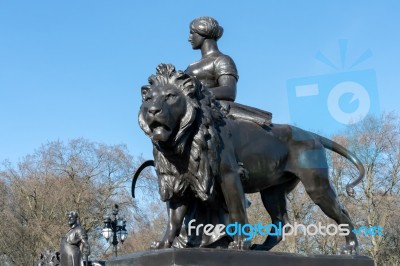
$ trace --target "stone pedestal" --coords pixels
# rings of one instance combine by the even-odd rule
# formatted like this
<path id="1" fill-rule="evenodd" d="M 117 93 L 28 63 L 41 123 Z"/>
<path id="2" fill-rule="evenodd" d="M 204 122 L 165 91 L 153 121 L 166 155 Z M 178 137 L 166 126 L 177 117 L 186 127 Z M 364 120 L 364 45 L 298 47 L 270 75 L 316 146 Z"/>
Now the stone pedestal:
<path id="1" fill-rule="evenodd" d="M 130 265 L 151 266 L 194 265 L 220 266 L 221 265 L 232 266 L 253 265 L 257 266 L 259 265 L 308 266 L 320 265 L 327 266 L 374 266 L 373 260 L 368 257 L 364 256 L 330 255 L 303 255 L 288 253 L 283 253 L 259 251 L 241 251 L 221 249 L 206 249 L 194 248 L 192 249 L 165 249 L 152 251 L 140 252 L 122 256 L 116 258 L 106 262 L 105 266 L 132 266 Z"/>

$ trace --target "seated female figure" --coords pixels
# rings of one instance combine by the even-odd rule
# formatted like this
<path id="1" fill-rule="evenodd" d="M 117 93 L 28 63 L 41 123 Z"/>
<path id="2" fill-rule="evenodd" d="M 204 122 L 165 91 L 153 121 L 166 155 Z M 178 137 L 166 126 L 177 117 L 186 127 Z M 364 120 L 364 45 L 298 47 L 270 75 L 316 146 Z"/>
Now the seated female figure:
<path id="1" fill-rule="evenodd" d="M 189 40 L 193 49 L 197 49 L 201 50 L 202 58 L 188 67 L 185 72 L 194 76 L 206 87 L 211 90 L 217 99 L 220 100 L 223 107 L 228 112 L 228 116 L 241 119 L 245 119 L 256 123 L 262 126 L 268 126 L 271 122 L 272 114 L 268 112 L 252 107 L 234 103 L 236 97 L 238 76 L 237 68 L 232 58 L 220 52 L 218 48 L 217 42 L 223 33 L 223 29 L 216 20 L 210 17 L 199 17 L 191 22 Z"/>

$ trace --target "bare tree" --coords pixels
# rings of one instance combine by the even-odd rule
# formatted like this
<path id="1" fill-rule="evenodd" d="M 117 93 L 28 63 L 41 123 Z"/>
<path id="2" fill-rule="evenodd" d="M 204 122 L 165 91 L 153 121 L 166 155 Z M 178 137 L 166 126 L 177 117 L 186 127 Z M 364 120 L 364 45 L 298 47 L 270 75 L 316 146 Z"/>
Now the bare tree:
<path id="1" fill-rule="evenodd" d="M 379 234 L 372 235 L 367 234 L 363 231 L 358 234 L 361 242 L 362 251 L 372 257 L 378 265 L 391 265 L 387 262 L 395 260 L 399 261 L 399 257 L 394 251 L 399 249 L 399 245 L 395 246 L 391 244 L 399 244 L 399 234 L 396 228 L 400 217 L 400 193 L 400 119 L 395 113 L 384 113 L 380 117 L 370 116 L 366 118 L 363 122 L 354 126 L 350 127 L 346 134 L 340 137 L 341 141 L 352 149 L 364 164 L 366 171 L 365 179 L 357 189 L 357 194 L 355 199 L 347 199 L 346 203 L 350 206 L 349 210 L 355 218 L 356 224 L 360 226 L 380 226 L 383 230 L 383 235 Z M 339 187 L 343 187 L 349 178 L 353 178 L 356 174 L 350 167 L 344 167 L 346 163 L 337 159 L 333 155 L 334 167 L 338 174 L 338 179 Z"/>
<path id="2" fill-rule="evenodd" d="M 42 146 L 31 155 L 26 156 L 16 166 L 5 162 L 0 171 L 1 208 L 0 227 L 2 237 L 0 239 L 0 255 L 15 265 L 32 265 L 39 253 L 48 248 L 58 249 L 61 237 L 68 229 L 65 215 L 67 211 L 76 210 L 80 215 L 81 223 L 88 232 L 90 243 L 97 248 L 92 248 L 92 257 L 101 257 L 109 245 L 101 237 L 101 231 L 103 223 L 103 217 L 114 202 L 127 209 L 127 214 L 134 213 L 137 209 L 128 191 L 133 172 L 137 164 L 124 145 L 111 146 L 92 142 L 82 139 L 75 139 L 66 144 L 59 141 L 51 142 Z M 146 180 L 142 180 L 142 184 L 146 184 Z"/>

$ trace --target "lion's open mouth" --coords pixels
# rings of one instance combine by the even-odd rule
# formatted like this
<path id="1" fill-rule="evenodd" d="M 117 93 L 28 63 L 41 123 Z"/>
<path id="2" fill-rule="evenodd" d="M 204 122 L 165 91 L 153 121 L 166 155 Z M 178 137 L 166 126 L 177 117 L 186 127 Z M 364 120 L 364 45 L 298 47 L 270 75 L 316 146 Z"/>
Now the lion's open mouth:
<path id="1" fill-rule="evenodd" d="M 154 121 L 154 122 L 150 124 L 151 134 L 151 136 L 150 136 L 153 141 L 162 142 L 164 142 L 168 140 L 172 131 L 170 127 L 166 126 L 166 125 L 159 122 Z"/>
<path id="2" fill-rule="evenodd" d="M 168 126 L 156 121 L 154 121 L 154 122 L 150 124 L 150 128 L 153 133 L 156 129 L 162 129 L 167 131 L 171 131 L 171 130 Z"/>

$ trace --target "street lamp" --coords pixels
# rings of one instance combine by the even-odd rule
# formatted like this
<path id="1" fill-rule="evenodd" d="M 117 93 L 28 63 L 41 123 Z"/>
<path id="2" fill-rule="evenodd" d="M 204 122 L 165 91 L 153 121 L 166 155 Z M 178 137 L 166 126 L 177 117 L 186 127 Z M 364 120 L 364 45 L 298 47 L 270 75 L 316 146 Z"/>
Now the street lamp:
<path id="1" fill-rule="evenodd" d="M 126 229 L 126 220 L 118 216 L 119 208 L 117 204 L 115 204 L 112 211 L 113 216 L 112 219 L 108 216 L 105 217 L 104 222 L 104 227 L 102 231 L 102 234 L 107 241 L 112 237 L 113 252 L 115 257 L 117 257 L 117 246 L 119 242 L 123 243 L 127 237 L 128 233 Z"/>

